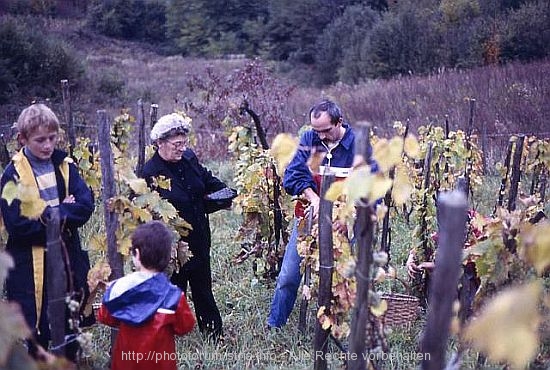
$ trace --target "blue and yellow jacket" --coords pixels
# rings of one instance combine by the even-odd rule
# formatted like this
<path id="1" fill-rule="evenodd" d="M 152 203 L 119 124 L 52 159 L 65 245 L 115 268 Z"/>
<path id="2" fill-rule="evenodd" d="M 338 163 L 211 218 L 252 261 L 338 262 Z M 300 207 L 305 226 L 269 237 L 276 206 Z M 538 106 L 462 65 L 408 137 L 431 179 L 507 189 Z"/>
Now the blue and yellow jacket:
<path id="1" fill-rule="evenodd" d="M 0 207 L 4 224 L 8 233 L 8 238 L 6 249 L 14 259 L 15 267 L 9 273 L 6 283 L 7 298 L 20 304 L 28 325 L 32 328 L 38 327 L 39 319 L 45 319 L 47 297 L 44 284 L 45 262 L 46 229 L 45 225 L 40 219 L 36 220 L 22 216 L 20 210 L 20 201 L 16 198 L 9 206 L 5 199 L 0 199 Z M 94 202 L 92 192 L 80 176 L 77 168 L 65 152 L 56 149 L 52 155 L 60 202 L 69 194 L 73 195 L 76 203 L 62 203 L 58 206 L 61 220 L 63 240 L 66 246 L 71 269 L 70 274 L 74 287 L 74 291 L 82 295 L 87 295 L 87 274 L 90 268 L 89 258 L 87 252 L 82 250 L 80 240 L 77 229 L 88 221 L 94 209 Z M 0 185 L 3 190 L 7 182 L 18 179 L 24 184 L 38 189 L 31 165 L 22 150 L 14 156 L 2 175 Z"/>

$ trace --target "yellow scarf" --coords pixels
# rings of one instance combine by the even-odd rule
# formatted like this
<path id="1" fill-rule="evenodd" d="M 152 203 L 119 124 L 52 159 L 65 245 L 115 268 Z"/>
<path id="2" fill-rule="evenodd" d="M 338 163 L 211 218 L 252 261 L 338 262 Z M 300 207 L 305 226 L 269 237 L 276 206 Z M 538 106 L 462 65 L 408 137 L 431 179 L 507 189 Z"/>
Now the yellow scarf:
<path id="1" fill-rule="evenodd" d="M 32 246 L 33 264 L 33 271 L 35 291 L 35 301 L 37 316 L 36 324 L 38 328 L 42 306 L 43 288 L 44 278 L 45 250 L 44 246 L 35 245 L 37 246 Z M 31 191 L 36 192 L 36 196 L 39 197 L 39 189 L 31 165 L 27 158 L 23 153 L 23 149 L 22 149 L 12 157 L 13 163 L 19 177 L 19 181 Z M 65 189 L 67 194 L 69 187 L 69 163 L 72 163 L 72 159 L 67 157 L 66 157 L 59 167 L 59 169 L 64 180 Z"/>

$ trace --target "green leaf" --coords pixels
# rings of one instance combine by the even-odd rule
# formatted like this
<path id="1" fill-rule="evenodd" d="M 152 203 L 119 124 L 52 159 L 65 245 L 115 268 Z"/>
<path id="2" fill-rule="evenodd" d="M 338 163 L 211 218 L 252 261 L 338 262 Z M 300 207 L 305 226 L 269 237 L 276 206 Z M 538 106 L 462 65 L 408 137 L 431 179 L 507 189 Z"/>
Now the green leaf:
<path id="1" fill-rule="evenodd" d="M 18 188 L 17 184 L 13 181 L 8 181 L 3 188 L 1 197 L 7 201 L 9 207 L 13 201 L 13 200 L 17 198 Z"/>

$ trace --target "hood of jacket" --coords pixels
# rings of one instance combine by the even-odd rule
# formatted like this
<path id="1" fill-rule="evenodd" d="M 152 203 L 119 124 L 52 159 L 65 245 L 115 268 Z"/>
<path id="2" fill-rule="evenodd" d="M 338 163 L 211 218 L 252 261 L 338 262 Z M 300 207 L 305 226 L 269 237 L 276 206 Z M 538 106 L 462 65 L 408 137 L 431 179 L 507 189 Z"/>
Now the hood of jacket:
<path id="1" fill-rule="evenodd" d="M 111 299 L 111 292 L 117 281 L 110 285 L 103 298 L 103 303 L 106 307 L 111 315 L 121 321 L 130 325 L 140 325 L 149 319 L 160 309 L 175 310 L 181 297 L 182 291 L 171 283 L 164 273 L 158 273 L 134 286 L 131 286 L 121 294 Z"/>

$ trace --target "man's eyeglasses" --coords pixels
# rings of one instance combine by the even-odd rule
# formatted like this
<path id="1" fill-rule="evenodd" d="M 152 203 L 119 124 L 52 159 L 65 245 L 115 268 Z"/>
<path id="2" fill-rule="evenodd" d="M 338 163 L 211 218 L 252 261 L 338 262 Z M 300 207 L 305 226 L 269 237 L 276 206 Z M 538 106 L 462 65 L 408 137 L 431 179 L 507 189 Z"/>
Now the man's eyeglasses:
<path id="1" fill-rule="evenodd" d="M 186 141 L 173 141 L 165 140 L 166 142 L 170 144 L 176 149 L 180 149 L 182 148 L 186 145 Z"/>

